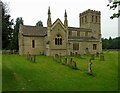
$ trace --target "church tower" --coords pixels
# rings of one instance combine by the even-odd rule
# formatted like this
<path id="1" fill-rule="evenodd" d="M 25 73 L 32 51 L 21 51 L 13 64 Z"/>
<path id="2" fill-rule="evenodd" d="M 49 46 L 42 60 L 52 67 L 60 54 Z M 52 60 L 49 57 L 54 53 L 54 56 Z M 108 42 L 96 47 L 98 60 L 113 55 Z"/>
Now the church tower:
<path id="1" fill-rule="evenodd" d="M 100 40 L 101 42 L 101 15 L 100 11 L 98 11 L 87 9 L 89 10 L 84 11 L 86 12 L 80 13 L 79 17 L 80 19 L 80 26 L 81 28 L 85 28 L 92 29 L 93 33 L 94 36 L 92 36 Z"/>

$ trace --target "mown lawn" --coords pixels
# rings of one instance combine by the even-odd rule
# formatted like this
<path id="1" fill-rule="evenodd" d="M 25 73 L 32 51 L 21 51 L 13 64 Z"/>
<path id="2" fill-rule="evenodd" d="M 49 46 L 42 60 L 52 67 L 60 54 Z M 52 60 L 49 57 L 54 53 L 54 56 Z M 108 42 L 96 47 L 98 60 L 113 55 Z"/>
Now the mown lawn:
<path id="1" fill-rule="evenodd" d="M 93 60 L 92 68 L 94 76 L 89 76 L 87 73 L 88 65 L 88 61 L 90 57 L 91 56 L 83 56 L 83 58 L 81 58 L 73 57 L 77 64 L 78 70 L 71 69 L 71 68 L 67 66 L 57 62 L 51 57 L 41 56 L 37 56 L 37 62 L 35 63 L 31 62 L 26 59 L 26 57 L 17 55 L 9 55 L 5 54 L 1 57 L 3 58 L 2 62 L 3 80 L 2 78 L 3 84 L 3 91 L 113 91 L 118 90 L 118 54 L 116 51 L 113 51 L 109 52 L 104 52 L 105 60 L 106 61 L 101 61 L 100 62 L 99 57 L 95 57 L 95 60 Z"/>

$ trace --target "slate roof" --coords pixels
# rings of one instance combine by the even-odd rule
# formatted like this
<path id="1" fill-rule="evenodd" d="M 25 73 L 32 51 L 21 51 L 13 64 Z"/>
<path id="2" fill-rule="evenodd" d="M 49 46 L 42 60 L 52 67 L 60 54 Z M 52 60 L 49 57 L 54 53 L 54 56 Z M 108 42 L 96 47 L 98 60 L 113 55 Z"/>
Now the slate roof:
<path id="1" fill-rule="evenodd" d="M 42 27 L 32 26 L 23 25 L 21 26 L 22 32 L 22 34 L 28 36 L 46 36 L 47 34 L 47 28 L 46 27 Z"/>
<path id="2" fill-rule="evenodd" d="M 43 27 L 31 26 L 25 25 L 21 25 L 22 34 L 26 36 L 46 36 L 47 34 L 47 27 Z M 93 30 L 91 29 L 82 28 L 72 27 L 68 27 L 68 30 L 71 31 L 85 31 L 86 33 L 86 31 L 90 32 Z M 71 38 L 75 38 L 73 37 L 68 37 Z M 77 36 L 76 38 L 78 38 Z"/>

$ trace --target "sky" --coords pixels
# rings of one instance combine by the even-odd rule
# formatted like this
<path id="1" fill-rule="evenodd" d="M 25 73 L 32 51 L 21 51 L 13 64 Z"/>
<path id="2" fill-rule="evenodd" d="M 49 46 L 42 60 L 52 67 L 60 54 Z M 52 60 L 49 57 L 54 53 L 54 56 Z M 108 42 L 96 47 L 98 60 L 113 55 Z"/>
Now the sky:
<path id="1" fill-rule="evenodd" d="M 112 20 L 111 21 L 110 16 L 118 11 L 117 9 L 115 10 L 110 10 L 108 6 L 107 8 L 107 4 L 110 2 L 107 0 L 1 0 L 4 2 L 8 3 L 9 7 L 9 14 L 10 14 L 12 19 L 16 20 L 17 17 L 22 17 L 24 21 L 24 25 L 30 25 L 35 26 L 36 23 L 40 20 L 42 21 L 44 26 L 46 27 L 47 25 L 47 19 L 48 15 L 47 14 L 49 5 L 51 10 L 51 15 L 52 23 L 58 18 L 60 18 L 63 23 L 64 21 L 64 14 L 66 8 L 68 19 L 68 25 L 72 27 L 80 27 L 79 24 L 79 13 L 80 13 L 86 10 L 90 9 L 94 10 L 101 11 L 101 29 L 102 37 L 107 38 L 109 38 L 111 36 L 113 38 L 118 36 L 118 19 L 116 18 Z"/>

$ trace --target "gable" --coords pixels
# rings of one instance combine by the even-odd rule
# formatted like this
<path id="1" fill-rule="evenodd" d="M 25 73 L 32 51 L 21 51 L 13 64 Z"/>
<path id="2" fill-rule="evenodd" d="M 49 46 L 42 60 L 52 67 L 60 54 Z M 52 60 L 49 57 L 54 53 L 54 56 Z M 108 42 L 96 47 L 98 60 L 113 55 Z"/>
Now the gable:
<path id="1" fill-rule="evenodd" d="M 53 24 L 51 28 L 51 30 L 55 28 L 55 27 L 59 25 L 62 29 L 64 29 L 65 32 L 66 30 L 64 25 L 59 18 L 53 23 Z"/>

